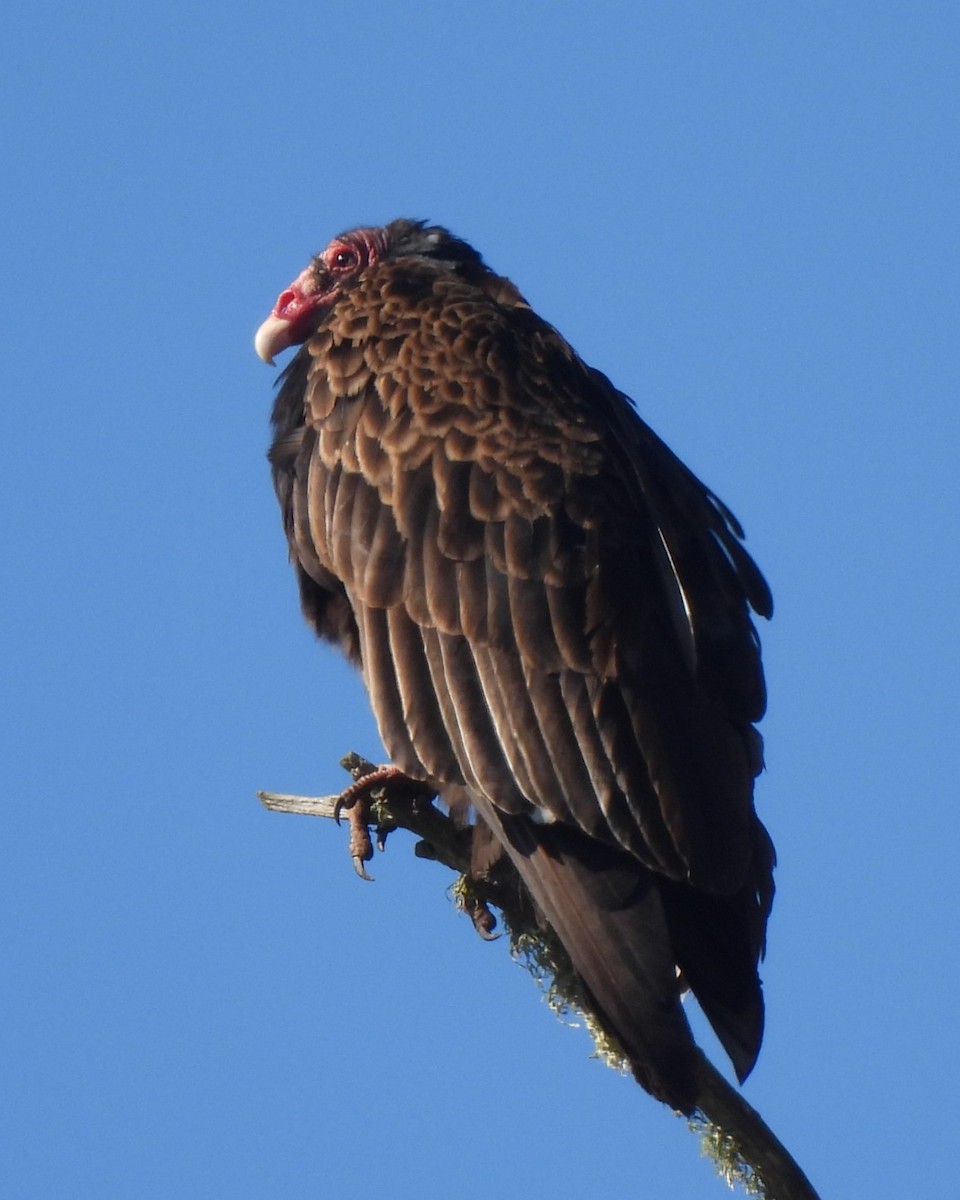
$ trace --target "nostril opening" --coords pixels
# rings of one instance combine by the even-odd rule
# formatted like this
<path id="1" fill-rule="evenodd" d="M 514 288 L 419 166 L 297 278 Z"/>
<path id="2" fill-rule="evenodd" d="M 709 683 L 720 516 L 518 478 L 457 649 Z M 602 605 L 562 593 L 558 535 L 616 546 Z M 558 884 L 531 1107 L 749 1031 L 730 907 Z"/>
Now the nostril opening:
<path id="1" fill-rule="evenodd" d="M 279 317 L 284 317 L 286 309 L 293 305 L 300 298 L 297 292 L 292 289 L 288 289 L 281 293 L 277 300 L 274 310 L 274 314 Z"/>

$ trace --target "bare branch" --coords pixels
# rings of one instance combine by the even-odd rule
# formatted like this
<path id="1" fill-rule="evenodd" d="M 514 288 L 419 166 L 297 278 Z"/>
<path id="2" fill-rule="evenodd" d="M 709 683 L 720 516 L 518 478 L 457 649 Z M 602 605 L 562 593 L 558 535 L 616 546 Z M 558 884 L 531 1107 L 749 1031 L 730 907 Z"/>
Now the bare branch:
<path id="1" fill-rule="evenodd" d="M 268 810 L 302 815 L 335 818 L 335 806 L 339 799 L 339 795 L 332 795 L 311 797 L 299 795 L 258 791 L 256 796 Z"/>

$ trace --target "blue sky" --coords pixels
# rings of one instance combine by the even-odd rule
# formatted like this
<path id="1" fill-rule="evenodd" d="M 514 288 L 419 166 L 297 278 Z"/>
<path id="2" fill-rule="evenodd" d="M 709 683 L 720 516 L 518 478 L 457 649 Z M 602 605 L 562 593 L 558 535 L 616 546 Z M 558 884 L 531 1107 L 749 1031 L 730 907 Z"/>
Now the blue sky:
<path id="1" fill-rule="evenodd" d="M 282 286 L 341 228 L 408 215 L 439 220 L 476 244 L 580 350 L 634 397 L 646 418 L 740 516 L 777 596 L 776 620 L 762 630 L 771 697 L 758 802 L 781 859 L 765 977 L 769 1029 L 747 1093 L 827 1196 L 950 1196 L 956 1161 L 950 1102 L 957 1080 L 958 595 L 958 11 L 948 3 L 704 3 L 562 4 L 33 5 L 6 16 L 0 56 L 3 605 L 3 806 L 0 1189 L 8 1197 L 408 1197 L 722 1196 L 684 1125 L 590 1057 L 585 1035 L 556 1022 L 502 944 L 483 945 L 445 895 L 450 878 L 397 836 L 365 885 L 353 878 L 342 837 L 325 823 L 262 812 L 254 790 L 335 791 L 344 750 L 380 754 L 359 681 L 302 626 L 264 458 L 273 374 L 254 358 L 250 337 Z"/>

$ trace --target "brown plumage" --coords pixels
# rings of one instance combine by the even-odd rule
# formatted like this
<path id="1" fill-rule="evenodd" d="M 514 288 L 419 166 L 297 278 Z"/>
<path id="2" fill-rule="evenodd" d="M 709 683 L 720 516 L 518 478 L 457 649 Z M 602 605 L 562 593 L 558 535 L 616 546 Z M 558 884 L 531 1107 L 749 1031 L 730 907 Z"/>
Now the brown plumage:
<path id="1" fill-rule="evenodd" d="M 685 1112 L 696 1106 L 695 1047 L 679 1001 L 682 986 L 692 989 L 742 1079 L 754 1065 L 762 1034 L 763 1004 L 757 973 L 773 891 L 773 848 L 753 807 L 753 781 L 763 762 L 756 723 L 766 704 L 759 648 L 749 609 L 768 617 L 773 606 L 767 585 L 743 547 L 737 521 L 637 416 L 629 401 L 530 309 L 511 282 L 489 271 L 474 250 L 442 229 L 406 220 L 337 237 L 281 296 L 256 341 L 263 358 L 303 342 L 283 376 L 274 409 L 273 474 L 305 613 L 319 634 L 335 642 L 361 668 L 387 752 L 404 774 L 431 782 L 452 805 L 467 800 L 510 855 L 539 908 L 565 946 L 602 1023 L 623 1045 L 639 1081 L 658 1098 Z"/>

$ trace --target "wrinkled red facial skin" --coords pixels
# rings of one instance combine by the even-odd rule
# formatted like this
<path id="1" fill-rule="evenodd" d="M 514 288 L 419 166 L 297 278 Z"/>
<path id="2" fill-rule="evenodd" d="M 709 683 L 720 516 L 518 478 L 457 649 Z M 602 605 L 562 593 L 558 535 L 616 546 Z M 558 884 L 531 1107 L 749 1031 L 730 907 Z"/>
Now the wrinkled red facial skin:
<path id="1" fill-rule="evenodd" d="M 268 319 L 260 330 L 269 335 L 261 346 L 258 334 L 258 351 L 270 361 L 282 349 L 304 342 L 315 329 L 323 311 L 334 302 L 343 284 L 380 260 L 386 251 L 386 239 L 381 229 L 362 228 L 334 239 L 322 253 L 280 294 Z M 337 259 L 346 256 L 351 261 L 338 264 Z"/>
<path id="2" fill-rule="evenodd" d="M 377 229 L 359 229 L 334 240 L 294 282 L 280 294 L 273 310 L 274 316 L 299 326 L 306 315 L 333 301 L 342 282 L 377 262 L 386 246 L 382 231 Z M 352 253 L 356 259 L 350 266 L 340 266 L 335 260 L 345 252 Z"/>
<path id="3" fill-rule="evenodd" d="M 387 241 L 383 229 L 373 228 L 360 228 L 334 239 L 318 257 L 320 263 L 332 277 L 355 274 L 379 261 L 387 250 Z M 338 255 L 344 250 L 356 252 L 358 259 L 357 266 L 344 270 L 337 267 L 335 261 Z"/>
<path id="4" fill-rule="evenodd" d="M 288 341 L 291 345 L 301 342 L 308 335 L 305 328 L 310 322 L 310 316 L 327 300 L 327 294 L 321 291 L 313 265 L 306 269 L 281 293 L 270 315 L 289 324 Z"/>

